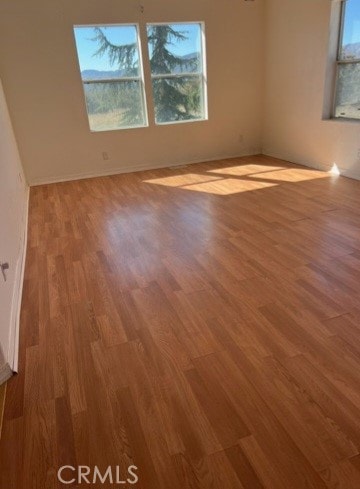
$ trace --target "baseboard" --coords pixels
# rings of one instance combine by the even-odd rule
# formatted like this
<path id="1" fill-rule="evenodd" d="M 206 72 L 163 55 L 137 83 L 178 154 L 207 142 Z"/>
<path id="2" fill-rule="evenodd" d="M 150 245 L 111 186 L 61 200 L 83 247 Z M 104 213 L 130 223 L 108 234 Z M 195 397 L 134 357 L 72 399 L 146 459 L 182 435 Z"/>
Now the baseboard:
<path id="1" fill-rule="evenodd" d="M 221 155 L 219 156 L 208 158 L 201 158 L 187 161 L 183 160 L 170 163 L 165 163 L 161 165 L 149 165 L 145 164 L 134 166 L 129 166 L 120 168 L 102 169 L 98 171 L 80 173 L 70 174 L 59 177 L 53 177 L 35 178 L 29 182 L 29 186 L 35 186 L 84 179 L 91 178 L 114 175 L 118 174 L 129 173 L 166 168 L 182 165 L 194 164 L 203 162 L 212 161 L 242 157 L 251 156 L 261 153 L 261 150 L 258 149 L 251 152 L 246 152 L 234 154 Z"/>
<path id="2" fill-rule="evenodd" d="M 14 372 L 9 363 L 5 363 L 4 365 L 0 367 L 0 385 L 4 384 L 10 378 L 11 378 L 14 373 Z"/>
<path id="3" fill-rule="evenodd" d="M 326 172 L 331 172 L 333 164 L 318 163 L 318 162 L 314 163 L 310 163 L 307 161 L 300 161 L 298 160 L 294 161 L 293 157 L 282 153 L 278 153 L 270 151 L 263 150 L 262 153 L 263 155 L 271 157 L 288 161 L 292 163 L 304 166 L 318 170 Z M 337 166 L 340 175 L 349 178 L 353 179 L 360 180 L 360 173 L 352 170 L 351 169 L 347 169 Z"/>
<path id="4" fill-rule="evenodd" d="M 6 390 L 7 384 L 5 383 L 1 385 L 0 386 L 0 440 L 1 438 L 2 429 L 4 412 L 6 393 Z"/>
<path id="5" fill-rule="evenodd" d="M 360 180 L 360 173 L 354 172 L 352 170 L 339 168 L 340 175 L 341 175 L 345 177 L 354 179 L 359 180 Z"/>
<path id="6" fill-rule="evenodd" d="M 14 372 L 18 371 L 19 336 L 20 326 L 20 318 L 22 295 L 25 268 L 26 252 L 27 246 L 28 224 L 29 198 L 30 190 L 27 186 L 24 208 L 23 223 L 24 226 L 22 240 L 20 246 L 20 255 L 16 272 L 15 279 L 14 292 L 12 304 L 10 337 L 9 343 L 8 362 L 9 368 Z"/>
<path id="7" fill-rule="evenodd" d="M 279 153 L 272 151 L 263 150 L 262 153 L 263 155 L 282 160 L 287 161 L 291 163 L 299 165 L 318 170 L 326 172 L 329 172 L 333 166 L 329 165 L 320 163 L 312 163 L 310 164 L 306 159 L 305 161 L 299 160 L 294 160 L 293 156 L 282 153 Z"/>

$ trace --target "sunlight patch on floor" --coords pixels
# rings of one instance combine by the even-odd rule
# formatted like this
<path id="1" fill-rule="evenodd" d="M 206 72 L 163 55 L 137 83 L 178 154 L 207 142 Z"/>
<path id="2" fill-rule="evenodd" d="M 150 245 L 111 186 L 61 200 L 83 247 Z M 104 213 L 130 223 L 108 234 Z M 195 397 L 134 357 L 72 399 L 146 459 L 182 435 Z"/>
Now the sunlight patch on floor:
<path id="1" fill-rule="evenodd" d="M 218 168 L 213 170 L 209 170 L 206 172 L 211 173 L 236 176 L 243 176 L 250 175 L 256 173 L 270 171 L 278 170 L 282 170 L 284 168 L 274 166 L 258 165 L 252 164 L 250 165 L 238 166 L 234 166 L 223 168 Z"/>
<path id="2" fill-rule="evenodd" d="M 182 186 L 181 188 L 188 190 L 194 190 L 194 191 L 210 193 L 217 195 L 228 195 L 266 188 L 276 186 L 276 183 L 247 181 L 239 180 L 231 178 L 225 178 L 218 181 L 191 185 Z"/>
<path id="3" fill-rule="evenodd" d="M 187 185 L 199 184 L 212 182 L 224 179 L 221 177 L 217 177 L 210 175 L 206 175 L 191 173 L 185 173 L 187 174 L 182 174 L 174 176 L 165 177 L 147 180 L 142 183 L 148 183 L 168 186 L 173 187 L 183 187 Z"/>
<path id="4" fill-rule="evenodd" d="M 328 177 L 327 173 L 320 173 L 319 171 L 305 170 L 299 170 L 291 168 L 287 169 L 278 170 L 271 172 L 259 173 L 251 175 L 252 178 L 270 180 L 274 180 L 284 182 L 298 182 Z"/>
<path id="5" fill-rule="evenodd" d="M 144 180 L 143 183 L 153 184 L 218 195 L 228 195 L 262 189 L 280 185 L 283 183 L 294 183 L 317 179 L 326 178 L 330 174 L 309 169 L 289 168 L 277 166 L 273 166 L 251 164 L 247 165 L 239 165 L 200 171 L 197 173 L 182 173 L 166 177 Z"/>
<path id="6" fill-rule="evenodd" d="M 339 175 L 341 174 L 339 169 L 336 163 L 334 163 L 329 173 L 331 173 L 333 175 Z"/>
<path id="7" fill-rule="evenodd" d="M 166 177 L 155 179 L 146 180 L 142 183 L 148 183 L 157 185 L 161 185 L 195 191 L 215 194 L 216 195 L 227 195 L 270 187 L 277 185 L 276 183 L 247 180 L 232 178 L 211 177 L 211 176 L 196 174 L 185 174 L 176 176 Z"/>

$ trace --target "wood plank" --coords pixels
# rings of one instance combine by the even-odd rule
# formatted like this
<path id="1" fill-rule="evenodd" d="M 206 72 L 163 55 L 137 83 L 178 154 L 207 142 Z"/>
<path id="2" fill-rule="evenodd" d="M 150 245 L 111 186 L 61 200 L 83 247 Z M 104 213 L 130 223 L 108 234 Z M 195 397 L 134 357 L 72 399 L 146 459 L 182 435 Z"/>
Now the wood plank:
<path id="1" fill-rule="evenodd" d="M 297 166 L 275 158 L 256 156 L 196 164 L 182 168 L 171 168 L 41 186 L 31 188 L 27 258 L 20 328 L 19 373 L 8 381 L 0 450 L 0 486 L 9 489 L 59 489 L 56 472 L 60 465 L 119 466 L 123 474 L 132 463 L 138 466 L 139 486 L 145 489 L 322 489 L 331 488 L 357 489 L 360 485 L 360 287 L 360 182 Z"/>

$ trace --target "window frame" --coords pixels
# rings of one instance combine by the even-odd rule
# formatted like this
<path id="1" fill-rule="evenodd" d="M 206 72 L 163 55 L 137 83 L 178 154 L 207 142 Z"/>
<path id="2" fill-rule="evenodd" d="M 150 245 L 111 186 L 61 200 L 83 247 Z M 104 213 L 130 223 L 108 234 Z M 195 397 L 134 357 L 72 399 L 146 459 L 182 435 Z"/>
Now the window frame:
<path id="1" fill-rule="evenodd" d="M 152 26 L 171 25 L 188 25 L 195 24 L 200 26 L 201 38 L 201 60 L 202 70 L 201 72 L 193 73 L 184 72 L 180 73 L 156 74 L 154 76 L 151 72 L 148 34 L 146 40 L 146 44 L 149 66 L 149 73 L 151 85 L 151 91 L 153 86 L 152 82 L 156 79 L 171 78 L 200 78 L 203 91 L 203 117 L 196 119 L 181 120 L 177 121 L 157 122 L 155 114 L 155 105 L 153 93 L 152 94 L 152 101 L 154 116 L 154 121 L 155 126 L 160 126 L 178 124 L 202 122 L 208 120 L 208 107 L 207 84 L 206 44 L 205 29 L 205 21 L 175 21 L 171 22 L 146 22 L 145 25 L 146 35 L 148 31 L 148 27 Z"/>
<path id="2" fill-rule="evenodd" d="M 339 121 L 343 120 L 346 121 L 356 122 L 360 122 L 360 118 L 336 116 L 338 89 L 340 69 L 340 65 L 359 64 L 360 62 L 360 58 L 348 59 L 342 59 L 341 53 L 342 51 L 342 44 L 344 32 L 345 17 L 347 0 L 341 0 L 339 25 L 338 34 L 338 38 L 336 58 L 335 81 L 335 86 L 333 99 L 332 110 L 332 119 Z"/>
<path id="3" fill-rule="evenodd" d="M 142 128 L 149 127 L 147 100 L 145 82 L 143 57 L 142 52 L 141 31 L 139 23 L 108 23 L 104 24 L 77 24 L 73 25 L 73 30 L 76 50 L 79 67 L 80 77 L 83 88 L 84 103 L 90 132 L 95 133 L 123 130 Z M 136 33 L 136 42 L 138 51 L 139 63 L 139 75 L 132 77 L 123 77 L 104 79 L 83 80 L 81 74 L 79 53 L 78 52 L 75 34 L 75 28 L 108 27 L 130 27 L 135 27 Z M 110 129 L 96 130 L 92 129 L 90 125 L 90 121 L 84 85 L 111 83 L 130 82 L 132 81 L 139 82 L 140 86 L 144 115 L 144 124 L 124 126 Z"/>

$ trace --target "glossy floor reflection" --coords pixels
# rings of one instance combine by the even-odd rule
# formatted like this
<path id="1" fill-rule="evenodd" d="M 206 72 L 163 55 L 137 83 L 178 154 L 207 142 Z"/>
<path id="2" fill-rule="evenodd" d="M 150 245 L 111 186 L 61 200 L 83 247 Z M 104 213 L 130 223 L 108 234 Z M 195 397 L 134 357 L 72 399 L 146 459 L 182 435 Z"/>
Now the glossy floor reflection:
<path id="1" fill-rule="evenodd" d="M 57 471 L 62 465 L 100 467 L 119 466 L 123 474 L 131 463 L 138 466 L 139 488 L 146 489 L 315 489 L 338 488 L 355 489 L 360 488 L 360 214 L 360 182 L 296 166 L 276 159 L 259 156 L 41 186 L 31 188 L 28 246 L 21 320 L 20 371 L 8 384 L 0 452 L 0 487 L 5 489 L 37 489 L 65 487 L 57 479 Z M 107 482 L 100 487 L 115 487 Z"/>

